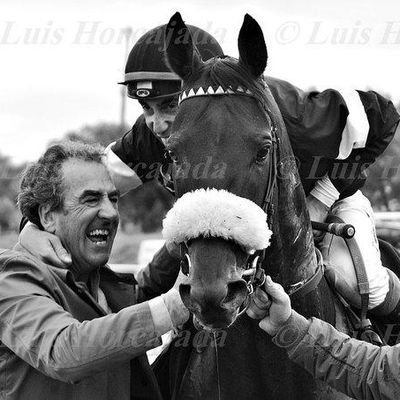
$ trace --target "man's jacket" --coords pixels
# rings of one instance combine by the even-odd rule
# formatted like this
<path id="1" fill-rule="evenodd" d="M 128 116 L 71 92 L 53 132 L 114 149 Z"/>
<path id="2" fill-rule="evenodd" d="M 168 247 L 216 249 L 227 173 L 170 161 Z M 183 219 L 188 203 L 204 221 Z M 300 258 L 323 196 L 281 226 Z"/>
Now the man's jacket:
<path id="1" fill-rule="evenodd" d="M 298 162 L 299 172 L 306 195 L 310 193 L 317 181 L 327 174 L 342 197 L 350 196 L 363 186 L 366 178 L 365 171 L 386 148 L 393 138 L 400 117 L 391 101 L 375 92 L 354 91 L 349 94 L 342 94 L 335 90 L 329 89 L 322 92 L 315 91 L 305 92 L 283 80 L 267 77 L 267 84 L 282 114 L 295 156 Z M 146 126 L 144 116 L 141 115 L 130 131 L 112 145 L 111 149 L 114 157 L 109 164 L 118 188 L 125 192 L 153 179 L 159 179 L 163 185 L 168 184 L 160 172 L 160 166 L 170 162 L 163 145 Z"/>
<path id="2" fill-rule="evenodd" d="M 134 277 L 129 274 L 115 274 L 107 266 L 99 269 L 99 285 L 105 296 L 108 306 L 114 313 L 108 314 L 83 283 L 74 281 L 71 271 L 53 267 L 43 263 L 21 251 L 0 250 L 0 399 L 33 400 L 87 400 L 160 399 L 158 386 L 144 352 L 160 344 L 159 333 L 155 329 L 148 302 L 134 306 L 136 298 Z"/>

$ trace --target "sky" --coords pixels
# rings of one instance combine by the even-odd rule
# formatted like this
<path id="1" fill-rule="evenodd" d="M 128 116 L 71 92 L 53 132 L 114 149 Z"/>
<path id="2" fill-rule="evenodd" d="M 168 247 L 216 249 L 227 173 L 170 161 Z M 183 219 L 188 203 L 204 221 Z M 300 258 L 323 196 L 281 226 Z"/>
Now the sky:
<path id="1" fill-rule="evenodd" d="M 397 105 L 400 101 L 400 2 L 396 0 L 337 0 L 333 1 L 315 0 L 212 0 L 197 1 L 73 0 L 0 0 L 0 154 L 8 156 L 15 164 L 37 159 L 52 139 L 61 138 L 66 132 L 78 129 L 86 125 L 102 122 L 120 122 L 121 86 L 117 84 L 122 78 L 126 59 L 125 32 L 128 27 L 132 30 L 129 47 L 147 30 L 166 22 L 178 10 L 187 23 L 201 27 L 214 35 L 221 44 L 226 54 L 237 56 L 237 37 L 245 12 L 253 16 L 262 27 L 267 45 L 269 57 L 266 74 L 287 80 L 304 89 L 315 87 L 322 90 L 331 87 L 342 90 L 372 89 L 390 96 Z M 141 111 L 135 100 L 127 99 L 126 123 L 132 124 Z"/>

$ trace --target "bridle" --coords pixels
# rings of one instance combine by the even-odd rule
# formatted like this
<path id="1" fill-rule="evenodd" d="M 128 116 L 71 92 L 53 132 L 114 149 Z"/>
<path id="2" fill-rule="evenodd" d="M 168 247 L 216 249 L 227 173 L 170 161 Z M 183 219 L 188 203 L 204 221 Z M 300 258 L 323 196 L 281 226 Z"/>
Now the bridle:
<path id="1" fill-rule="evenodd" d="M 277 134 L 277 130 L 272 114 L 267 105 L 260 97 L 255 95 L 248 89 L 238 86 L 236 89 L 231 86 L 224 90 L 221 86 L 215 87 L 210 86 L 206 88 L 202 87 L 186 89 L 181 94 L 179 98 L 179 104 L 192 98 L 203 96 L 227 96 L 238 95 L 251 97 L 255 99 L 264 113 L 266 114 L 272 123 L 271 136 L 272 143 L 268 160 L 268 177 L 262 204 L 262 208 L 266 214 L 267 222 L 269 226 L 271 226 L 274 213 L 273 198 L 277 182 L 278 172 L 278 165 L 280 146 L 280 140 Z M 266 255 L 266 249 L 258 250 L 248 257 L 245 270 L 254 269 L 254 274 L 248 279 L 247 288 L 246 304 L 239 313 L 239 315 L 245 312 L 249 303 L 250 295 L 259 287 L 264 285 L 266 278 L 264 270 L 262 266 Z M 323 275 L 322 258 L 317 252 L 318 268 L 311 277 L 303 281 L 290 285 L 288 289 L 289 295 L 293 298 L 303 296 L 317 287 Z M 180 267 L 183 274 L 188 275 L 191 267 L 191 262 L 188 250 L 188 243 L 181 243 L 180 247 L 181 251 L 181 258 Z"/>
<path id="2" fill-rule="evenodd" d="M 238 95 L 252 97 L 260 104 L 263 111 L 268 117 L 272 121 L 271 138 L 272 143 L 268 160 L 268 173 L 267 184 L 262 204 L 262 208 L 265 212 L 267 216 L 267 223 L 271 224 L 274 211 L 273 206 L 273 194 L 276 186 L 279 154 L 279 139 L 277 136 L 277 129 L 272 119 L 270 111 L 265 103 L 248 89 L 241 86 L 234 88 L 231 86 L 224 90 L 221 86 L 215 87 L 210 86 L 206 88 L 200 87 L 187 89 L 183 91 L 179 97 L 179 104 L 192 98 L 208 96 L 227 96 Z M 266 252 L 264 248 L 263 250 L 258 250 L 248 257 L 245 270 L 255 269 L 254 273 L 249 279 L 247 283 L 248 296 L 252 294 L 256 288 L 262 286 L 265 282 L 266 277 L 262 267 Z M 181 262 L 180 266 L 183 274 L 188 275 L 191 265 L 190 257 L 188 253 L 188 243 L 181 243 Z"/>

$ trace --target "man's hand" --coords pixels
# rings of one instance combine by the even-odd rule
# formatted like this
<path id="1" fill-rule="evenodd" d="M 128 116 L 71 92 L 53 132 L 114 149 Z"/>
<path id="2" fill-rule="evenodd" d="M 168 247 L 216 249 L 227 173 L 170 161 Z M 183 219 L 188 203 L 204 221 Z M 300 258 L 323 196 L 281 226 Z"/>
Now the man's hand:
<path id="1" fill-rule="evenodd" d="M 280 284 L 273 282 L 269 275 L 267 276 L 265 285 L 264 286 L 264 290 L 258 287 L 254 294 L 250 304 L 247 310 L 247 314 L 252 318 L 257 319 L 263 318 L 259 324 L 260 328 L 267 332 L 269 335 L 274 336 L 278 331 L 280 327 L 284 325 L 292 313 L 290 299 Z"/>
<path id="2" fill-rule="evenodd" d="M 19 238 L 19 244 L 27 251 L 34 256 L 47 263 L 60 268 L 67 268 L 72 262 L 71 256 L 62 245 L 58 237 L 45 231 L 42 231 L 34 224 L 28 222 L 20 233 Z"/>
<path id="3" fill-rule="evenodd" d="M 167 308 L 173 325 L 177 327 L 182 325 L 189 319 L 190 313 L 183 303 L 180 296 L 178 291 L 173 288 L 166 293 L 161 295 L 165 304 Z"/>

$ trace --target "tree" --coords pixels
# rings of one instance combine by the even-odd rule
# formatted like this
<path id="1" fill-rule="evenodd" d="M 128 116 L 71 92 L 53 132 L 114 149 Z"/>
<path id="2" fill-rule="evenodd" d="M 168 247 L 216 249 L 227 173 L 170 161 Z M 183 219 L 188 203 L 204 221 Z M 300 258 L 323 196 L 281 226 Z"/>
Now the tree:
<path id="1" fill-rule="evenodd" d="M 162 225 L 162 221 L 166 213 L 171 207 L 174 200 L 174 197 L 157 182 L 153 181 L 148 183 L 129 193 L 121 198 L 120 205 L 121 223 L 123 228 L 129 221 L 140 225 L 144 232 L 152 232 L 161 229 Z"/>
<path id="2" fill-rule="evenodd" d="M 7 230 L 17 227 L 19 222 L 19 214 L 17 210 L 16 203 L 20 177 L 25 165 L 19 166 L 13 165 L 8 157 L 0 154 L 0 230 Z"/>
<path id="3" fill-rule="evenodd" d="M 389 145 L 385 152 L 378 159 L 367 171 L 368 178 L 365 186 L 363 189 L 364 194 L 369 198 L 375 209 L 387 211 L 396 211 L 400 210 L 400 128 L 398 128 L 393 140 Z"/>
<path id="4" fill-rule="evenodd" d="M 98 143 L 104 146 L 107 146 L 118 139 L 128 130 L 128 126 L 122 126 L 118 124 L 110 123 L 106 123 L 102 122 L 95 125 L 87 125 L 76 131 L 71 131 L 66 133 L 65 138 L 71 140 L 79 140 L 83 141 L 87 143 Z"/>
<path id="5" fill-rule="evenodd" d="M 17 210 L 15 203 L 9 198 L 3 195 L 0 199 L 0 231 L 5 230 L 17 229 L 20 216 Z"/>

